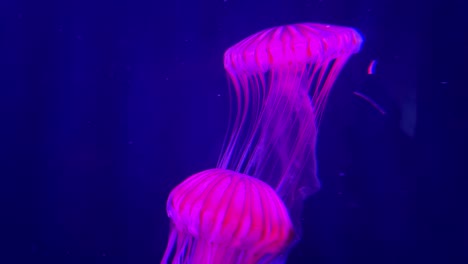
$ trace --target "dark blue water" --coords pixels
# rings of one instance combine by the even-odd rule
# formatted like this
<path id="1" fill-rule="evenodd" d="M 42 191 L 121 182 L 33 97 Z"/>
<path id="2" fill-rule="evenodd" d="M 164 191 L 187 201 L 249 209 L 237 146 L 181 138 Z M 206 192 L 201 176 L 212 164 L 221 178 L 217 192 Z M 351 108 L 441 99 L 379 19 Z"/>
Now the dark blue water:
<path id="1" fill-rule="evenodd" d="M 365 38 L 363 50 L 349 61 L 335 85 L 324 118 L 318 145 L 319 173 L 323 186 L 320 192 L 306 201 L 303 217 L 303 239 L 291 253 L 288 263 L 461 263 L 466 254 L 466 207 L 463 202 L 466 171 L 462 170 L 465 159 L 466 112 L 462 81 L 466 72 L 466 16 L 462 17 L 464 1 L 337 0 L 257 1 L 252 0 L 154 1 L 4 1 L 0 1 L 0 159 L 1 239 L 1 263 L 158 263 L 166 246 L 169 222 L 165 210 L 165 201 L 171 189 L 189 175 L 215 166 L 225 133 L 228 114 L 228 89 L 222 62 L 223 52 L 230 46 L 259 30 L 288 23 L 315 22 L 350 26 L 359 30 Z M 386 111 L 385 116 L 356 95 L 356 91 L 368 95 Z M 372 60 L 377 60 L 376 75 L 367 75 L 367 67 Z"/>

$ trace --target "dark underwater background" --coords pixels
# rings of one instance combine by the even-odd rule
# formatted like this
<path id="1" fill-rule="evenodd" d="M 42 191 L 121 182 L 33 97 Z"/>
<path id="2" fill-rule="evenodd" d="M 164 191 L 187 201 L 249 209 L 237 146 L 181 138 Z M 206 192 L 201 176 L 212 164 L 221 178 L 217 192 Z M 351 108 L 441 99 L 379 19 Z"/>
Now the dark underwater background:
<path id="1" fill-rule="evenodd" d="M 265 28 L 299 22 L 329 23 L 357 28 L 364 37 L 363 49 L 349 60 L 333 88 L 320 131 L 317 153 L 322 190 L 305 201 L 302 241 L 291 252 L 287 263 L 466 263 L 467 251 L 466 160 L 466 94 L 467 23 L 465 1 L 357 0 L 269 0 L 77 1 L 25 1 L 1 0 L 0 5 L 0 195 L 1 204 L 0 263 L 159 263 L 166 244 L 169 227 L 165 204 L 168 193 L 187 176 L 216 165 L 226 130 L 229 106 L 228 87 L 223 65 L 223 52 L 242 39 Z M 385 116 L 356 95 L 357 91 L 373 99 L 386 111 Z M 367 75 L 367 67 L 372 60 L 377 60 L 375 74 Z"/>

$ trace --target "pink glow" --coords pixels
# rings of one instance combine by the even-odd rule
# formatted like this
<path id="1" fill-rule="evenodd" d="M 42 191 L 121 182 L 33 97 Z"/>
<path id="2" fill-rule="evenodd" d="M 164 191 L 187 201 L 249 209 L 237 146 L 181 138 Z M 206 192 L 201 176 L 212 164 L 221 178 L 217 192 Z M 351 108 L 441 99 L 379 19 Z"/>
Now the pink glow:
<path id="1" fill-rule="evenodd" d="M 370 75 L 375 74 L 375 69 L 377 61 L 376 60 L 372 60 L 368 67 L 368 74 Z"/>
<path id="2" fill-rule="evenodd" d="M 190 177 L 171 192 L 168 200 L 167 209 L 171 222 L 169 242 L 162 262 L 203 264 L 214 263 L 280 263 L 285 260 L 289 248 L 299 239 L 300 213 L 303 200 L 321 187 L 316 172 L 315 148 L 320 121 L 331 88 L 343 66 L 351 55 L 359 51 L 363 38 L 352 28 L 315 24 L 297 24 L 268 29 L 252 35 L 227 50 L 224 57 L 224 64 L 231 86 L 231 117 L 225 145 L 216 169 L 205 171 Z"/>
<path id="3" fill-rule="evenodd" d="M 286 249 L 293 236 L 293 228 L 287 210 L 273 189 L 262 181 L 246 175 L 231 171 L 220 169 L 212 169 L 193 175 L 173 189 L 169 196 L 167 203 L 167 209 L 171 224 L 171 229 L 167 248 L 161 263 L 166 263 L 175 247 L 175 251 L 172 263 L 200 264 L 211 263 L 233 264 L 238 263 L 248 264 L 263 263 L 268 263 Z"/>

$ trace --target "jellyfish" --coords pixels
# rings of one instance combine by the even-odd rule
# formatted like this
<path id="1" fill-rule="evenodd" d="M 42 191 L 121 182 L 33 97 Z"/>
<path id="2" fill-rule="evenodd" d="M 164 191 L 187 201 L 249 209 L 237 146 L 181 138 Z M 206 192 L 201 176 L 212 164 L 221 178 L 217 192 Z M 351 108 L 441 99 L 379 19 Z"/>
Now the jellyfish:
<path id="1" fill-rule="evenodd" d="M 188 178 L 171 191 L 167 203 L 167 211 L 171 221 L 171 228 L 169 240 L 163 259 L 161 263 L 166 263 L 171 256 L 172 263 L 197 264 L 219 263 L 228 264 L 245 264 L 268 263 L 272 260 L 280 258 L 292 239 L 294 230 L 286 208 L 281 200 L 270 186 L 258 179 L 233 171 L 221 169 L 211 169 L 196 174 Z"/>
<path id="2" fill-rule="evenodd" d="M 230 83 L 231 105 L 228 132 L 216 168 L 195 174 L 176 187 L 169 195 L 167 209 L 171 224 L 169 240 L 162 263 L 217 263 L 284 263 L 289 249 L 300 239 L 300 214 L 304 199 L 319 190 L 320 182 L 317 176 L 316 145 L 319 125 L 331 89 L 339 73 L 351 55 L 359 51 L 363 39 L 356 30 L 346 27 L 305 23 L 277 27 L 264 30 L 245 39 L 227 50 L 224 55 L 224 66 Z"/>
<path id="3" fill-rule="evenodd" d="M 230 83 L 232 98 L 229 130 L 224 149 L 220 157 L 217 167 L 237 171 L 258 178 L 272 186 L 286 205 L 298 231 L 300 226 L 299 221 L 303 200 L 320 189 L 320 182 L 317 176 L 316 145 L 319 126 L 330 91 L 339 73 L 351 55 L 359 51 L 363 39 L 356 30 L 346 27 L 307 23 L 303 23 L 267 29 L 251 36 L 228 49 L 224 56 L 224 64 Z"/>

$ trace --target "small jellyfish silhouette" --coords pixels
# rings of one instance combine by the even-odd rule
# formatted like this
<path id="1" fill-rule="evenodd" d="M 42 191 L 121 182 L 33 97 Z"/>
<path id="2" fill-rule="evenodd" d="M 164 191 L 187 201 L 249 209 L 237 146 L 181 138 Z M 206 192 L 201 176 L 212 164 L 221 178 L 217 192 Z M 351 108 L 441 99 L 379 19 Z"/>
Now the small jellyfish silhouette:
<path id="1" fill-rule="evenodd" d="M 300 214 L 304 199 L 321 188 L 317 173 L 315 149 L 319 125 L 329 93 L 339 73 L 351 55 L 359 51 L 363 39 L 353 28 L 306 23 L 282 26 L 264 30 L 245 39 L 227 50 L 224 56 L 224 65 L 230 83 L 231 113 L 227 136 L 216 168 L 195 174 L 176 187 L 168 197 L 167 210 L 171 223 L 169 241 L 162 262 L 203 264 L 208 263 L 282 263 L 286 261 L 288 251 L 300 237 Z"/>

